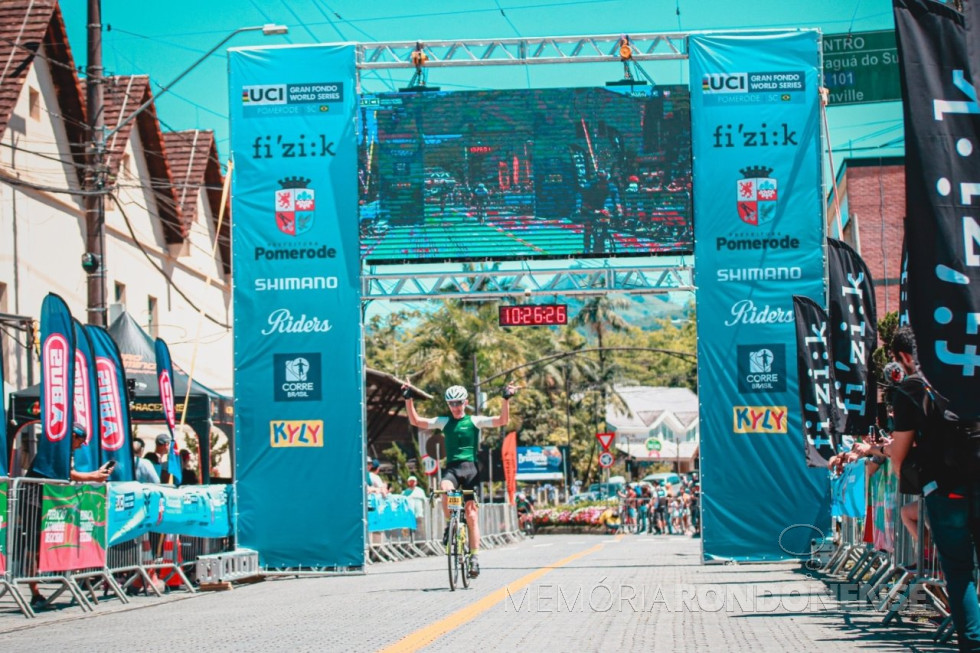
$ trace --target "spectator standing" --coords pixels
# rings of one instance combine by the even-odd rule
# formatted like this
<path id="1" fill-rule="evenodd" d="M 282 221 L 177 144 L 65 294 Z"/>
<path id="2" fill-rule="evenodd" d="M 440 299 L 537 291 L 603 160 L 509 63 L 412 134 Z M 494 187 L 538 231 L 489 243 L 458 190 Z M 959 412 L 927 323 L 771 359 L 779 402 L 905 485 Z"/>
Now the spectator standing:
<path id="1" fill-rule="evenodd" d="M 959 651 L 980 651 L 980 604 L 974 579 L 976 570 L 975 555 L 980 555 L 980 479 L 964 474 L 946 464 L 942 441 L 934 431 L 935 394 L 919 369 L 915 338 L 910 326 L 898 328 L 890 344 L 890 354 L 901 365 L 907 376 L 899 385 L 893 399 L 894 415 L 894 429 L 891 441 L 877 447 L 880 453 L 891 458 L 898 474 L 912 447 L 921 448 L 917 460 L 923 472 L 923 492 L 933 540 L 946 581 L 951 615 L 956 628 Z"/>
<path id="2" fill-rule="evenodd" d="M 386 484 L 381 477 L 379 473 L 380 467 L 380 462 L 376 459 L 367 459 L 369 471 L 368 476 L 368 486 L 367 490 L 369 494 L 376 494 L 384 498 L 388 493 Z"/>
<path id="3" fill-rule="evenodd" d="M 171 476 L 167 469 L 167 460 L 169 453 L 171 440 L 169 435 L 162 433 L 156 436 L 155 441 L 155 447 L 154 451 L 148 453 L 143 457 L 152 464 L 162 484 L 169 484 L 171 481 Z"/>
<path id="4" fill-rule="evenodd" d="M 420 538 L 424 539 L 426 535 L 424 527 L 424 521 L 425 507 L 427 496 L 425 492 L 418 484 L 418 479 L 414 475 L 407 478 L 407 487 L 402 493 L 403 496 L 407 497 L 416 519 L 416 533 Z"/>
<path id="5" fill-rule="evenodd" d="M 160 479 L 158 473 L 150 461 L 143 457 L 143 453 L 145 448 L 145 444 L 143 440 L 137 438 L 133 440 L 132 447 L 134 462 L 135 481 L 142 483 L 160 484 Z"/>
<path id="6" fill-rule="evenodd" d="M 196 485 L 200 483 L 196 468 L 195 469 L 190 451 L 186 449 L 180 450 L 181 468 L 181 486 L 192 485 Z"/>

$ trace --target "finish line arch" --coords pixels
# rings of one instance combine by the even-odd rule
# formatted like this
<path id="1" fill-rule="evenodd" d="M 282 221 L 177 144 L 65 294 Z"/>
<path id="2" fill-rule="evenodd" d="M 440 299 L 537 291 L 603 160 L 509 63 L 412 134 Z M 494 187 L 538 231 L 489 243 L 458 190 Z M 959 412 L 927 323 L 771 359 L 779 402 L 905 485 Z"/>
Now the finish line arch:
<path id="1" fill-rule="evenodd" d="M 473 272 L 385 275 L 363 265 L 359 250 L 358 187 L 367 181 L 358 175 L 359 70 L 410 67 L 400 53 L 409 44 L 339 45 L 230 50 L 234 229 L 236 453 L 240 545 L 258 549 L 262 563 L 270 566 L 361 567 L 365 542 L 363 363 L 360 302 L 371 298 L 421 296 L 453 284 L 465 295 Z M 633 43 L 650 43 L 635 60 L 690 58 L 696 269 L 684 265 L 553 268 L 554 283 L 533 287 L 532 294 L 569 294 L 606 291 L 659 292 L 696 288 L 698 312 L 704 560 L 777 560 L 808 548 L 808 541 L 788 542 L 785 527 L 806 522 L 826 531 L 829 524 L 829 492 L 825 471 L 805 468 L 796 371 L 792 295 L 824 299 L 824 237 L 819 128 L 820 36 L 815 30 L 632 37 Z M 552 63 L 541 49 L 515 38 L 491 48 L 502 64 Z M 604 48 L 621 37 L 562 38 L 559 48 L 589 45 L 595 62 L 612 60 Z M 454 62 L 461 48 L 431 43 L 430 66 L 492 65 Z M 520 272 L 526 285 L 541 284 L 542 273 L 528 269 Z M 744 380 L 749 373 L 769 378 L 762 386 Z M 515 49 L 524 55 L 510 61 L 505 53 Z"/>

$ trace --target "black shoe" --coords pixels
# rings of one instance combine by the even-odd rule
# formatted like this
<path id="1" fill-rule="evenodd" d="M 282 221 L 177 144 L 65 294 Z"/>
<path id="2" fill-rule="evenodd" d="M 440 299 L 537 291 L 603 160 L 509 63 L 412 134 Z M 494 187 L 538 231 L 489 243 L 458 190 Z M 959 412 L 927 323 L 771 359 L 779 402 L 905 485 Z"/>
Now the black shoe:
<path id="1" fill-rule="evenodd" d="M 33 595 L 30 600 L 30 605 L 32 609 L 37 610 L 42 609 L 46 601 L 45 597 L 41 595 Z"/>
<path id="2" fill-rule="evenodd" d="M 444 528 L 444 532 L 442 538 L 442 542 L 443 546 L 448 546 L 449 536 L 449 527 L 448 525 Z"/>
<path id="3" fill-rule="evenodd" d="M 479 576 L 480 570 L 477 555 L 471 555 L 469 563 L 469 575 L 471 578 L 475 578 Z"/>

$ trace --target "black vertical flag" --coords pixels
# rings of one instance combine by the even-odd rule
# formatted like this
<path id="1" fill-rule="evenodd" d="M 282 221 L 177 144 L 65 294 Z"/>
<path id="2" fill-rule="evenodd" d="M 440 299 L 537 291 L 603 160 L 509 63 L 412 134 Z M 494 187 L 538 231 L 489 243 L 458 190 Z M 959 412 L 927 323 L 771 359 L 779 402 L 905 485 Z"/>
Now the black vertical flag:
<path id="1" fill-rule="evenodd" d="M 876 420 L 877 383 L 869 373 L 871 357 L 877 345 L 877 318 L 873 282 L 869 269 L 861 257 L 848 244 L 828 237 L 829 300 L 828 307 L 834 375 L 844 408 L 844 421 L 841 434 L 864 435 Z"/>
<path id="2" fill-rule="evenodd" d="M 907 239 L 907 234 L 903 236 L 901 259 L 900 294 L 899 301 L 899 311 L 898 315 L 899 321 L 899 326 L 901 326 L 909 324 L 908 307 L 908 262 Z"/>
<path id="3" fill-rule="evenodd" d="M 906 233 L 908 253 L 908 316 L 917 340 L 920 363 L 925 375 L 950 402 L 954 411 L 964 418 L 980 418 L 980 351 L 980 202 L 980 107 L 977 92 L 978 60 L 969 56 L 971 48 L 976 53 L 980 30 L 967 31 L 964 15 L 951 5 L 928 0 L 893 0 L 903 90 L 906 151 Z"/>
<path id="4" fill-rule="evenodd" d="M 793 296 L 794 312 L 796 330 L 799 390 L 803 417 L 804 442 L 807 467 L 826 467 L 829 460 L 837 451 L 840 430 L 843 424 L 843 418 L 836 390 L 831 352 L 827 312 L 806 296 Z"/>

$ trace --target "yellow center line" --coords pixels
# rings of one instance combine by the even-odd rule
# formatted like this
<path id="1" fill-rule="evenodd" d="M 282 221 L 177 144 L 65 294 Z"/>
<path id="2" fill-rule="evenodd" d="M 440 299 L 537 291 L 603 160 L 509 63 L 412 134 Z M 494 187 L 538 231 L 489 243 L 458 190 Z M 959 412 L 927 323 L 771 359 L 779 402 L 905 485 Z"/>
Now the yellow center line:
<path id="1" fill-rule="evenodd" d="M 566 565 L 578 559 L 594 553 L 603 547 L 605 543 L 600 543 L 587 550 L 576 553 L 548 566 L 542 567 L 474 602 L 441 620 L 414 632 L 384 649 L 379 653 L 411 653 L 429 645 L 440 637 L 468 622 L 497 604 L 551 571 Z"/>

